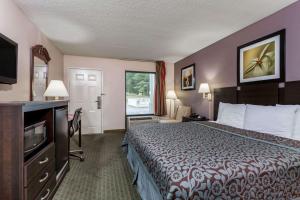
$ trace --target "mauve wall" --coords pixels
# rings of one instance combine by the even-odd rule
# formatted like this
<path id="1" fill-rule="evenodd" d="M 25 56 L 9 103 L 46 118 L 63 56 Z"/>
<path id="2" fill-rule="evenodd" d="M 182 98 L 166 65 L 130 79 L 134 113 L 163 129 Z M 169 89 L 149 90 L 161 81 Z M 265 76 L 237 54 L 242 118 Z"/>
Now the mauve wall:
<path id="1" fill-rule="evenodd" d="M 237 84 L 237 47 L 241 45 L 254 40 L 263 36 L 277 31 L 286 28 L 286 80 L 291 81 L 300 80 L 300 2 L 298 1 L 290 6 L 281 10 L 280 11 L 225 38 L 179 61 L 175 65 L 175 70 L 174 74 L 175 88 L 177 94 L 182 103 L 188 105 L 192 106 L 193 111 L 212 118 L 213 109 L 212 104 L 202 99 L 202 95 L 197 93 L 197 89 L 199 88 L 199 83 L 204 82 L 208 82 L 212 88 L 234 86 Z M 181 91 L 180 86 L 180 75 L 182 67 L 192 64 L 192 63 L 196 63 L 196 90 L 190 91 Z"/>

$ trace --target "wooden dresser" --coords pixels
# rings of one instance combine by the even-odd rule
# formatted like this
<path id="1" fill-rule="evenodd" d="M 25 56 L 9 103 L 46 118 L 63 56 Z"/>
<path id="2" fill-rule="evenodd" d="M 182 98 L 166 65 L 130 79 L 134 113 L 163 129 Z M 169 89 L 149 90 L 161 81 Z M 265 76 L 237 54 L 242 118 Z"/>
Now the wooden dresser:
<path id="1" fill-rule="evenodd" d="M 69 162 L 68 153 L 69 149 L 68 126 L 68 101 L 47 101 L 45 102 L 6 102 L 0 103 L 0 199 L 11 200 L 44 200 L 51 199 L 69 168 Z M 24 128 L 40 121 L 45 122 L 46 140 L 42 145 L 29 155 L 24 156 Z"/>

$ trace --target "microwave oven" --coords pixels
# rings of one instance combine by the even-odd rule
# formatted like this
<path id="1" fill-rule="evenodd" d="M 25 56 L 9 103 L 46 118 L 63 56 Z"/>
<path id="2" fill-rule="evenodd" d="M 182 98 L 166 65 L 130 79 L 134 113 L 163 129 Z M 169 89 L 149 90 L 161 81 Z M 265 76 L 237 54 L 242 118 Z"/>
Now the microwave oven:
<path id="1" fill-rule="evenodd" d="M 46 121 L 42 121 L 26 127 L 25 126 L 24 133 L 24 155 L 25 157 L 32 153 L 41 146 L 46 143 L 47 139 L 46 128 Z"/>

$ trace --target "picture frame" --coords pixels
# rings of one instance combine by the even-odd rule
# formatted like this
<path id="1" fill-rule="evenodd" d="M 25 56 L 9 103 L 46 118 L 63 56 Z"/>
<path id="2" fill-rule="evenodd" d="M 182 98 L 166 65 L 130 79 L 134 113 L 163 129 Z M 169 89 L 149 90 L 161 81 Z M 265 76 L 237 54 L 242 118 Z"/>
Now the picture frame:
<path id="1" fill-rule="evenodd" d="M 240 46 L 237 49 L 237 77 L 238 85 L 243 85 L 256 83 L 277 82 L 285 82 L 285 29 L 284 29 L 268 35 L 253 41 Z"/>
<path id="2" fill-rule="evenodd" d="M 181 90 L 195 90 L 196 83 L 195 76 L 196 72 L 195 71 L 195 64 L 191 64 L 181 69 Z"/>

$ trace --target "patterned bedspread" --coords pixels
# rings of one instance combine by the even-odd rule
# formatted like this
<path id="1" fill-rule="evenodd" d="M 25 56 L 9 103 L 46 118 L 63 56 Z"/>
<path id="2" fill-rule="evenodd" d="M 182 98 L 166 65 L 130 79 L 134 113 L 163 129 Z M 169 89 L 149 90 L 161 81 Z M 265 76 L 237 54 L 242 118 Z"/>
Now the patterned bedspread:
<path id="1" fill-rule="evenodd" d="M 151 175 L 154 179 L 164 199 L 289 199 L 300 197 L 300 154 L 299 152 L 300 142 L 270 135 L 237 129 L 230 127 L 208 122 L 186 122 L 188 123 L 166 124 L 148 124 L 138 125 L 128 131 L 125 138 L 126 142 L 130 143 L 139 155 Z"/>

